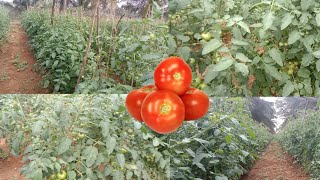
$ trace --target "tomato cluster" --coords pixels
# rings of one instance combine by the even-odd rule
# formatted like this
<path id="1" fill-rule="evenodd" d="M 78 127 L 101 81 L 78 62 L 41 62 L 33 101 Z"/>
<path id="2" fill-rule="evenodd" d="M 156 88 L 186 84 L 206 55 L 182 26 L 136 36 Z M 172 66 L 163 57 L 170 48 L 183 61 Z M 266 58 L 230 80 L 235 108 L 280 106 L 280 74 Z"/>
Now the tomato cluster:
<path id="1" fill-rule="evenodd" d="M 147 126 L 156 132 L 162 134 L 167 134 L 176 131 L 181 126 L 184 121 L 196 120 L 204 116 L 207 112 L 209 108 L 209 98 L 204 92 L 198 89 L 190 87 L 192 80 L 192 73 L 191 69 L 185 61 L 178 57 L 169 57 L 157 65 L 154 74 L 155 85 L 146 86 L 136 90 L 131 91 L 126 98 L 126 106 L 130 114 L 137 120 L 141 122 L 145 122 Z"/>

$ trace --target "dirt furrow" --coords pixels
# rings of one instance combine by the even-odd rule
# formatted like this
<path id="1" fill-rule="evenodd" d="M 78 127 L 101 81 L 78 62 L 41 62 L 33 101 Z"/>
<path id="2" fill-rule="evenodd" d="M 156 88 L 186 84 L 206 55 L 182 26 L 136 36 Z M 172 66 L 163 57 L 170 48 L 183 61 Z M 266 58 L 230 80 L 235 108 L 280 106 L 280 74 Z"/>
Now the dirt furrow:
<path id="1" fill-rule="evenodd" d="M 255 164 L 251 170 L 249 171 L 247 175 L 242 177 L 241 180 L 309 180 L 309 177 L 297 163 L 295 163 L 294 159 L 287 154 L 281 147 L 278 142 L 272 142 L 266 149 L 259 160 Z"/>
<path id="2" fill-rule="evenodd" d="M 21 25 L 20 21 L 15 20 L 10 23 L 10 31 L 7 40 L 0 47 L 0 94 L 39 94 L 48 93 L 48 90 L 42 88 L 40 84 L 41 79 L 41 75 L 33 70 L 33 66 L 36 62 L 28 43 L 28 39 L 26 33 Z"/>

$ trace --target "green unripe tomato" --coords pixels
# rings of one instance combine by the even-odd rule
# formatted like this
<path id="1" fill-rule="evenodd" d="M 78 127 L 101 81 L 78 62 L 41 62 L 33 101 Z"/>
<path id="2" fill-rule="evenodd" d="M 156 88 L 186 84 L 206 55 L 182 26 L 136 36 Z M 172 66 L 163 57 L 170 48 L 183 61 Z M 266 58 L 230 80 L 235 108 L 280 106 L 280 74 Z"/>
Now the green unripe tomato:
<path id="1" fill-rule="evenodd" d="M 190 58 L 190 63 L 193 64 L 195 63 L 195 59 L 194 58 Z"/>
<path id="2" fill-rule="evenodd" d="M 57 179 L 55 172 L 54 174 L 50 174 L 52 175 L 48 178 L 51 180 L 56 180 L 56 177 Z"/>
<path id="3" fill-rule="evenodd" d="M 280 48 L 281 47 L 284 45 L 281 41 L 279 44 Z"/>
<path id="4" fill-rule="evenodd" d="M 154 34 L 150 34 L 150 39 L 154 40 L 155 39 L 155 35 Z"/>
<path id="5" fill-rule="evenodd" d="M 289 67 L 289 69 L 294 69 L 295 68 L 295 64 L 290 64 Z"/>
<path id="6" fill-rule="evenodd" d="M 78 137 L 81 139 L 85 137 L 85 135 L 81 133 L 78 133 Z"/>
<path id="7" fill-rule="evenodd" d="M 208 41 L 212 39 L 213 38 L 211 33 L 209 32 L 207 33 L 202 33 L 201 36 L 202 39 Z"/>
<path id="8" fill-rule="evenodd" d="M 67 175 L 66 171 L 63 170 L 58 173 L 56 175 L 59 180 L 65 180 L 67 176 Z"/>

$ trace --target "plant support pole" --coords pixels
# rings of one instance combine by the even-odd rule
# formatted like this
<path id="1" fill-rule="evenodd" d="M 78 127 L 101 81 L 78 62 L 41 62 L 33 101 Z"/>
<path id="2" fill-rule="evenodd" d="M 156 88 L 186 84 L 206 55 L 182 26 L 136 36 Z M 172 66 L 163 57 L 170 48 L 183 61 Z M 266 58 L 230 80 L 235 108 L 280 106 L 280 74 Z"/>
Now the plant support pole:
<path id="1" fill-rule="evenodd" d="M 93 34 L 94 27 L 95 21 L 95 17 L 97 13 L 98 5 L 97 3 L 97 5 L 95 11 L 92 17 L 91 23 L 91 27 L 88 41 L 87 45 L 86 52 L 83 62 L 83 63 L 81 67 L 80 72 L 78 77 L 76 87 L 81 81 L 81 79 L 85 69 L 87 62 L 87 60 L 89 52 L 91 46 L 91 42 Z"/>

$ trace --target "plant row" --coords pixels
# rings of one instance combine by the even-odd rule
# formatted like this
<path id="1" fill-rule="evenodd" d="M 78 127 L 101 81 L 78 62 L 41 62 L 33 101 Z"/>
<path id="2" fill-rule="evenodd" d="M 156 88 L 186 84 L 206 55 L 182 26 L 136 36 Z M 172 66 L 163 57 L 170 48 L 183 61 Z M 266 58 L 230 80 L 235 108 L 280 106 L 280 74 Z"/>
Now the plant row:
<path id="1" fill-rule="evenodd" d="M 50 87 L 54 92 L 67 93 L 75 92 L 80 93 L 102 92 L 109 93 L 115 92 L 120 93 L 126 93 L 130 90 L 132 86 L 138 86 L 148 80 L 147 74 L 150 73 L 150 69 L 158 63 L 166 54 L 165 35 L 168 28 L 159 22 L 155 22 L 151 20 L 120 20 L 115 23 L 110 20 L 102 18 L 99 37 L 95 26 L 87 61 L 84 72 L 81 76 L 82 80 L 80 84 L 77 84 L 77 80 L 84 61 L 90 29 L 90 19 L 71 15 L 58 15 L 51 20 L 51 16 L 48 11 L 34 10 L 24 12 L 22 22 L 28 34 L 32 46 L 39 64 L 39 68 L 45 75 L 43 82 L 44 87 Z M 98 38 L 100 43 L 98 44 Z"/>
<path id="2" fill-rule="evenodd" d="M 12 153 L 17 156 L 23 155 L 24 166 L 21 170 L 26 178 L 35 179 L 47 179 L 54 174 L 62 176 L 65 171 L 68 179 L 195 179 L 238 179 L 252 166 L 254 161 L 269 141 L 271 136 L 265 127 L 261 126 L 251 119 L 247 106 L 248 100 L 239 98 L 220 98 L 212 99 L 210 113 L 198 121 L 186 123 L 174 133 L 167 135 L 160 135 L 153 132 L 143 123 L 136 121 L 128 114 L 124 105 L 124 97 L 108 95 L 82 96 L 64 95 L 60 96 L 54 95 L 48 96 L 36 95 L 7 95 L 1 97 L 0 118 L 0 138 L 6 138 Z"/>
<path id="3" fill-rule="evenodd" d="M 6 37 L 9 27 L 10 20 L 9 17 L 9 13 L 8 9 L 7 9 L 4 7 L 0 5 L 0 41 L 4 39 Z"/>
<path id="4" fill-rule="evenodd" d="M 282 131 L 278 137 L 281 144 L 284 148 L 290 154 L 300 163 L 301 163 L 310 174 L 311 178 L 318 178 L 320 173 L 320 161 L 319 163 L 320 153 L 319 149 L 320 145 L 319 128 L 320 118 L 319 120 L 320 113 L 319 111 L 309 110 L 301 111 L 296 117 L 292 117 L 286 126 Z"/>
<path id="5" fill-rule="evenodd" d="M 194 80 L 194 87 L 202 86 L 209 95 L 224 96 L 240 96 L 244 95 L 257 96 L 314 96 L 320 94 L 320 38 L 319 34 L 320 20 L 320 3 L 316 1 L 299 1 L 295 0 L 283 1 L 262 1 L 258 0 L 248 1 L 239 1 L 231 0 L 227 1 L 177 0 L 170 0 L 170 35 L 168 42 L 170 55 L 178 55 L 186 59 L 193 69 L 199 72 Z"/>

